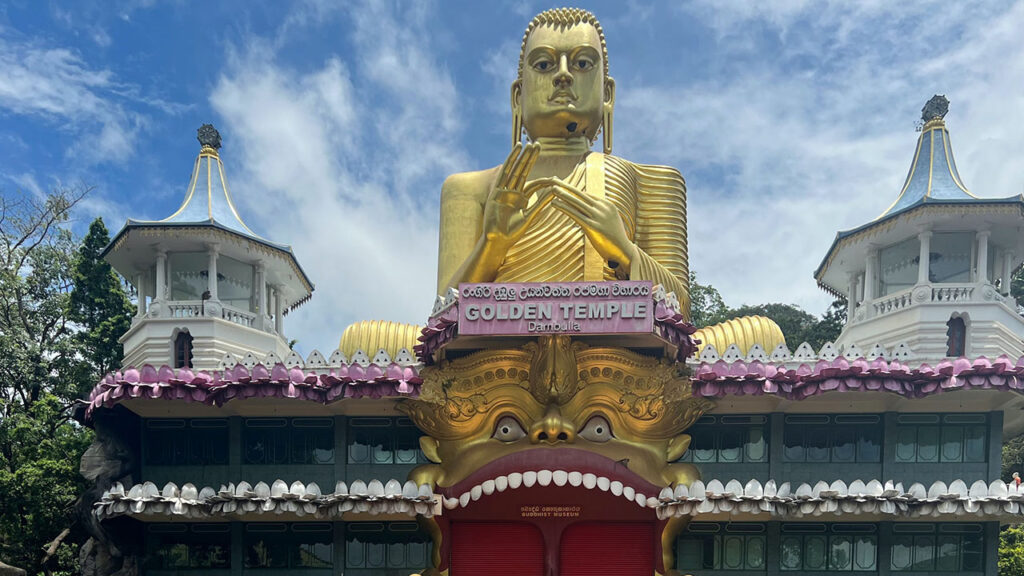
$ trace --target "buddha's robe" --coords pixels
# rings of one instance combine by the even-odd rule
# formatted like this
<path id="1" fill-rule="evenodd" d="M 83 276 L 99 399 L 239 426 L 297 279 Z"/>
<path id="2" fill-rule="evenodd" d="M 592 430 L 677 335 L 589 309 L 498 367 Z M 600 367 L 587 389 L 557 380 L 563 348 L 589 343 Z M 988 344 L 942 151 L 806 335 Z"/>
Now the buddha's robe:
<path id="1" fill-rule="evenodd" d="M 612 201 L 618 209 L 628 236 L 637 248 L 628 277 L 610 267 L 591 245 L 580 226 L 557 208 L 547 207 L 521 238 L 510 248 L 495 277 L 494 282 L 594 281 L 622 279 L 651 281 L 677 294 L 682 310 L 689 311 L 685 183 L 679 172 L 670 167 L 638 164 L 613 156 L 591 151 L 565 181 L 591 195 L 602 195 Z M 479 222 L 462 222 L 466 232 L 480 236 Z M 442 231 L 442 239 L 453 231 Z M 450 270 L 442 270 L 440 274 L 451 274 Z"/>

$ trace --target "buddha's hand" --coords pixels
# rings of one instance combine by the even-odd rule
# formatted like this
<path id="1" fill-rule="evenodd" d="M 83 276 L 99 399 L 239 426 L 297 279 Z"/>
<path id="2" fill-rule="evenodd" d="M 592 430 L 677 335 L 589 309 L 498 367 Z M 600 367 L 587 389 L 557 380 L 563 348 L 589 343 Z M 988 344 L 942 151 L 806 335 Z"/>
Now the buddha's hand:
<path id="1" fill-rule="evenodd" d="M 628 236 L 617 207 L 609 199 L 594 197 L 557 178 L 547 179 L 551 187 L 554 198 L 551 205 L 560 210 L 579 225 L 598 253 L 614 268 L 621 266 L 623 271 L 628 274 L 631 264 L 635 257 L 635 246 Z"/>
<path id="2" fill-rule="evenodd" d="M 527 178 L 540 153 L 540 144 L 532 143 L 525 146 L 517 144 L 501 167 L 499 174 L 488 196 L 484 207 L 483 228 L 484 239 L 490 245 L 496 245 L 506 249 L 518 240 L 540 213 L 541 208 L 549 203 L 554 197 L 549 194 L 545 194 L 531 206 L 528 202 L 539 187 L 526 185 Z"/>

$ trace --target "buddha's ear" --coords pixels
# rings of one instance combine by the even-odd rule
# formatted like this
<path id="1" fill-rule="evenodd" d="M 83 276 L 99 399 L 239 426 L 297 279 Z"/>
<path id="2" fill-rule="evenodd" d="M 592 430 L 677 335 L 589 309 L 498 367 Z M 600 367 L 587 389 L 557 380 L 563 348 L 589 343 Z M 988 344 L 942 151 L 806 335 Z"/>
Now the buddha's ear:
<path id="1" fill-rule="evenodd" d="M 681 434 L 672 438 L 669 442 L 667 453 L 667 462 L 673 462 L 681 458 L 688 448 L 692 439 L 690 435 L 685 434 Z"/>
<path id="2" fill-rule="evenodd" d="M 512 115 L 512 147 L 521 142 L 523 128 L 522 105 L 522 82 L 520 78 L 512 83 L 510 93 L 510 100 Z"/>
<path id="3" fill-rule="evenodd" d="M 605 106 L 614 106 L 615 96 L 615 82 L 613 78 L 609 76 L 604 80 L 604 92 L 603 97 Z"/>
<path id="4" fill-rule="evenodd" d="M 438 452 L 439 441 L 429 436 L 424 435 L 419 438 L 420 449 L 423 452 L 427 459 L 434 463 L 439 464 L 443 462 Z"/>

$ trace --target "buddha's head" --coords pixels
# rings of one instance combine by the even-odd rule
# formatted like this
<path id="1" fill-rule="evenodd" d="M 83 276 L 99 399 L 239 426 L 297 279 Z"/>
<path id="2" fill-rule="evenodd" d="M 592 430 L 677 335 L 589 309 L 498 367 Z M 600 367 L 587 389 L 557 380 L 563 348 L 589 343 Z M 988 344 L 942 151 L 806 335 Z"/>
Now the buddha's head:
<path id="1" fill-rule="evenodd" d="M 603 127 L 605 133 L 604 152 L 611 152 L 611 120 L 616 86 L 608 73 L 607 49 L 602 27 L 592 13 L 578 8 L 559 8 L 542 12 L 531 21 L 524 34 L 519 61 L 518 76 L 511 89 L 511 102 L 513 114 L 513 140 L 518 143 L 523 128 L 531 140 L 545 137 L 558 138 L 583 137 L 592 142 Z"/>

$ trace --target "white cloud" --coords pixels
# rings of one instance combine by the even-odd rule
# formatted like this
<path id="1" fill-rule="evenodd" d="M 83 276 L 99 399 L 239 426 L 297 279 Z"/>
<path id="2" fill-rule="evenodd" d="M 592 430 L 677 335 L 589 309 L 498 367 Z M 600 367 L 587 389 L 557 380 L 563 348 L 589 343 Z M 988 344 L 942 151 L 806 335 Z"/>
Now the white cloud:
<path id="1" fill-rule="evenodd" d="M 347 323 L 368 318 L 422 323 L 431 306 L 435 291 L 437 231 L 437 200 L 443 176 L 468 164 L 464 150 L 457 144 L 460 127 L 458 116 L 459 97 L 448 74 L 422 43 L 428 36 L 421 13 L 396 14 L 376 4 L 350 8 L 355 54 L 331 57 L 311 71 L 297 71 L 278 59 L 276 52 L 280 36 L 272 44 L 258 38 L 234 50 L 209 99 L 224 121 L 225 146 L 221 153 L 232 173 L 232 190 L 257 230 L 269 239 L 290 243 L 317 287 L 313 300 L 289 317 L 289 332 L 301 338 L 300 349 L 332 350 Z M 288 26 L 300 26 L 304 19 L 289 19 Z"/>
<path id="2" fill-rule="evenodd" d="M 1024 118 L 1024 51 L 1016 35 L 1024 18 L 1024 4 L 995 8 L 956 3 L 823 3 L 798 1 L 778 3 L 738 3 L 698 2 L 689 10 L 718 33 L 718 48 L 732 58 L 729 73 L 692 86 L 649 82 L 642 86 L 620 85 L 615 149 L 636 160 L 665 162 L 679 167 L 688 180 L 691 266 L 703 281 L 718 287 L 730 305 L 792 301 L 817 314 L 831 299 L 815 287 L 812 275 L 837 231 L 861 225 L 879 215 L 895 198 L 911 160 L 916 136 L 913 129 L 920 108 L 933 93 L 946 93 L 952 102 L 948 120 L 960 170 L 968 186 L 980 196 L 995 197 L 1021 193 L 1018 152 L 1024 145 L 1020 127 Z M 767 30 L 778 48 L 769 48 L 754 30 Z"/>
<path id="3" fill-rule="evenodd" d="M 145 123 L 144 117 L 124 107 L 114 92 L 120 89 L 110 70 L 92 68 L 76 54 L 66 48 L 45 46 L 35 42 L 20 42 L 0 37 L 0 108 L 15 114 L 41 117 L 56 124 L 79 138 L 68 150 L 69 154 L 90 163 L 113 161 L 130 154 L 139 130 Z"/>

